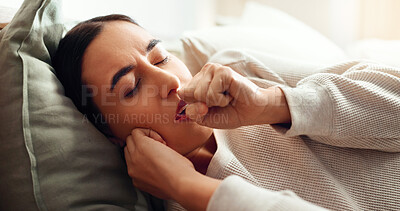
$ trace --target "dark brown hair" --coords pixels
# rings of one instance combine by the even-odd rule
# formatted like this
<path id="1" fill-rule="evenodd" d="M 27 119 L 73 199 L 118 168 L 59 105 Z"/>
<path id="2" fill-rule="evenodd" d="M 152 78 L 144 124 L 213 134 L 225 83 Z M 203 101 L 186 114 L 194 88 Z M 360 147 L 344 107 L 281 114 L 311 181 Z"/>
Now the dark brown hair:
<path id="1" fill-rule="evenodd" d="M 86 116 L 88 120 L 92 122 L 102 133 L 108 137 L 112 136 L 108 126 L 103 116 L 93 101 L 90 91 L 81 80 L 82 66 L 82 58 L 86 49 L 89 45 L 101 32 L 104 27 L 105 23 L 113 21 L 126 21 L 139 26 L 136 21 L 125 15 L 114 14 L 111 15 L 96 17 L 78 24 L 70 30 L 60 42 L 55 55 L 52 60 L 52 64 L 55 69 L 58 78 L 64 87 L 65 95 L 71 99 L 79 111 Z"/>

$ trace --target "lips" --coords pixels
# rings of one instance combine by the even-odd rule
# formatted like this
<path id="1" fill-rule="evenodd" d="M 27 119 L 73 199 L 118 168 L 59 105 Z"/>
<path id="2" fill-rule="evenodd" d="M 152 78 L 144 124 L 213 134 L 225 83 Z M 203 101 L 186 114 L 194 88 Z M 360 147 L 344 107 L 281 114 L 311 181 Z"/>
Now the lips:
<path id="1" fill-rule="evenodd" d="M 182 100 L 180 100 L 177 106 L 175 118 L 176 121 L 180 121 L 188 119 L 185 112 L 186 110 L 186 108 L 188 104 Z"/>

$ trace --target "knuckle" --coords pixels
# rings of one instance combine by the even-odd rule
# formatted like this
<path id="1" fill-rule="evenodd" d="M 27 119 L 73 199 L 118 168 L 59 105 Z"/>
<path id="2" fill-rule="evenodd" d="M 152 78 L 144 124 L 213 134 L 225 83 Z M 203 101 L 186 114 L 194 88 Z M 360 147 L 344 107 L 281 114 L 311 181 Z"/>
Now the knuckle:
<path id="1" fill-rule="evenodd" d="M 209 62 L 212 66 L 216 67 L 223 66 L 221 64 L 217 63 Z"/>
<path id="2" fill-rule="evenodd" d="M 208 64 L 204 65 L 203 71 L 208 71 L 206 72 L 210 71 L 214 71 L 219 68 L 221 67 L 221 65 L 216 63 L 209 63 L 211 62 L 207 63 Z"/>
<path id="3" fill-rule="evenodd" d="M 205 67 L 201 70 L 203 70 L 212 66 L 214 64 L 212 63 L 207 63 L 203 66 Z"/>
<path id="4" fill-rule="evenodd" d="M 133 139 L 132 140 L 132 135 L 128 135 L 126 139 L 126 141 L 132 141 Z"/>
<path id="5" fill-rule="evenodd" d="M 228 70 L 226 71 L 221 72 L 221 78 L 224 78 L 226 80 L 228 79 L 229 80 L 234 78 L 234 74 L 233 71 Z"/>
<path id="6" fill-rule="evenodd" d="M 180 93 L 182 96 L 182 97 L 186 98 L 190 98 L 193 97 L 193 93 L 195 89 L 194 88 L 192 85 L 193 81 L 192 83 L 191 81 L 189 85 L 191 85 L 184 88 L 183 89 Z"/>
<path id="7" fill-rule="evenodd" d="M 206 83 L 202 84 L 200 87 L 199 85 L 200 92 L 202 97 L 205 97 L 207 93 L 210 88 L 210 83 Z"/>
<path id="8" fill-rule="evenodd" d="M 138 129 L 136 128 L 132 130 L 131 133 L 131 134 L 132 139 L 134 135 L 135 137 L 136 133 L 137 135 Z"/>
<path id="9" fill-rule="evenodd" d="M 224 70 L 220 72 L 224 72 L 222 73 L 229 75 L 232 75 L 233 71 L 230 67 L 224 66 L 220 69 Z"/>
<path id="10" fill-rule="evenodd" d="M 190 98 L 194 97 L 194 93 L 195 89 L 194 87 L 188 87 L 190 88 L 185 89 L 184 95 L 186 96 L 184 97 L 189 97 Z"/>
<path id="11" fill-rule="evenodd" d="M 213 100 L 209 100 L 206 105 L 209 107 L 219 106 L 217 102 L 218 101 Z"/>
<path id="12" fill-rule="evenodd" d="M 212 90 L 212 88 L 211 88 L 207 91 L 206 96 L 207 94 L 207 99 L 212 103 L 213 102 L 215 98 L 215 94 Z"/>
<path id="13" fill-rule="evenodd" d="M 214 77 L 217 78 L 221 78 L 225 76 L 230 74 L 230 72 L 229 67 L 223 66 L 218 68 L 214 71 Z"/>
<path id="14" fill-rule="evenodd" d="M 201 100 L 201 90 L 202 89 L 198 88 L 194 91 L 193 96 L 196 100 Z"/>
<path id="15" fill-rule="evenodd" d="M 132 140 L 137 136 L 144 133 L 144 129 L 140 128 L 136 128 L 131 131 Z"/>

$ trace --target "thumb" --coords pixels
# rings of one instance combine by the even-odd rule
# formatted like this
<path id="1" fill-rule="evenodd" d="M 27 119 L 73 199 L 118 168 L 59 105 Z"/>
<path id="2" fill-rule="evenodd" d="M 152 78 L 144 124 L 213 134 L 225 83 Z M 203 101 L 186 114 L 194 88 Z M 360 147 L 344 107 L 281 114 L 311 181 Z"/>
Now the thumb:
<path id="1" fill-rule="evenodd" d="M 166 143 L 163 139 L 158 133 L 153 130 L 149 129 L 150 130 L 149 133 L 149 137 L 165 145 L 166 145 Z"/>
<path id="2" fill-rule="evenodd" d="M 136 128 L 131 131 L 131 134 L 134 140 L 141 140 L 144 138 L 142 137 L 147 137 L 163 144 L 166 145 L 166 143 L 163 139 L 158 133 L 153 130 L 149 128 Z"/>
<path id="3" fill-rule="evenodd" d="M 221 129 L 225 129 L 236 128 L 240 126 L 241 125 L 234 122 L 240 122 L 239 119 L 235 119 L 235 115 L 229 115 L 233 113 L 233 109 L 232 107 L 226 108 L 228 107 L 210 107 L 212 108 L 207 108 L 207 113 L 200 118 L 196 119 L 196 123 L 210 128 Z"/>
<path id="4" fill-rule="evenodd" d="M 220 129 L 235 128 L 241 125 L 235 125 L 231 123 L 231 119 L 228 118 L 230 113 L 233 113 L 233 108 L 232 107 L 226 108 L 228 107 L 214 107 L 208 108 L 205 103 L 200 102 L 196 102 L 198 103 L 189 104 L 186 109 L 186 116 L 193 121 L 195 121 L 197 124 L 212 128 L 218 128 Z M 235 122 L 239 122 L 238 120 Z"/>
<path id="5" fill-rule="evenodd" d="M 197 102 L 188 105 L 185 112 L 187 117 L 192 120 L 198 123 L 200 123 L 203 121 L 204 117 L 208 112 L 208 108 L 206 104 L 201 102 Z"/>

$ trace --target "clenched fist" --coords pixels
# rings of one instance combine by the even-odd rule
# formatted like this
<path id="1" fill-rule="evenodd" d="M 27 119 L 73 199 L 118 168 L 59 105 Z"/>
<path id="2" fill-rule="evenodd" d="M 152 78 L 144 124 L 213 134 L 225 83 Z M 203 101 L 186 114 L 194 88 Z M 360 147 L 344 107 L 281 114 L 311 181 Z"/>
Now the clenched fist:
<path id="1" fill-rule="evenodd" d="M 186 116 L 195 121 L 199 124 L 214 128 L 219 128 L 226 129 L 249 125 L 262 124 L 290 123 L 290 115 L 284 95 L 280 88 L 274 87 L 266 89 L 259 87 L 244 77 L 234 71 L 229 67 L 218 64 L 208 63 L 202 68 L 200 72 L 193 77 L 191 81 L 178 90 L 178 94 L 185 102 L 189 103 L 186 109 Z"/>

